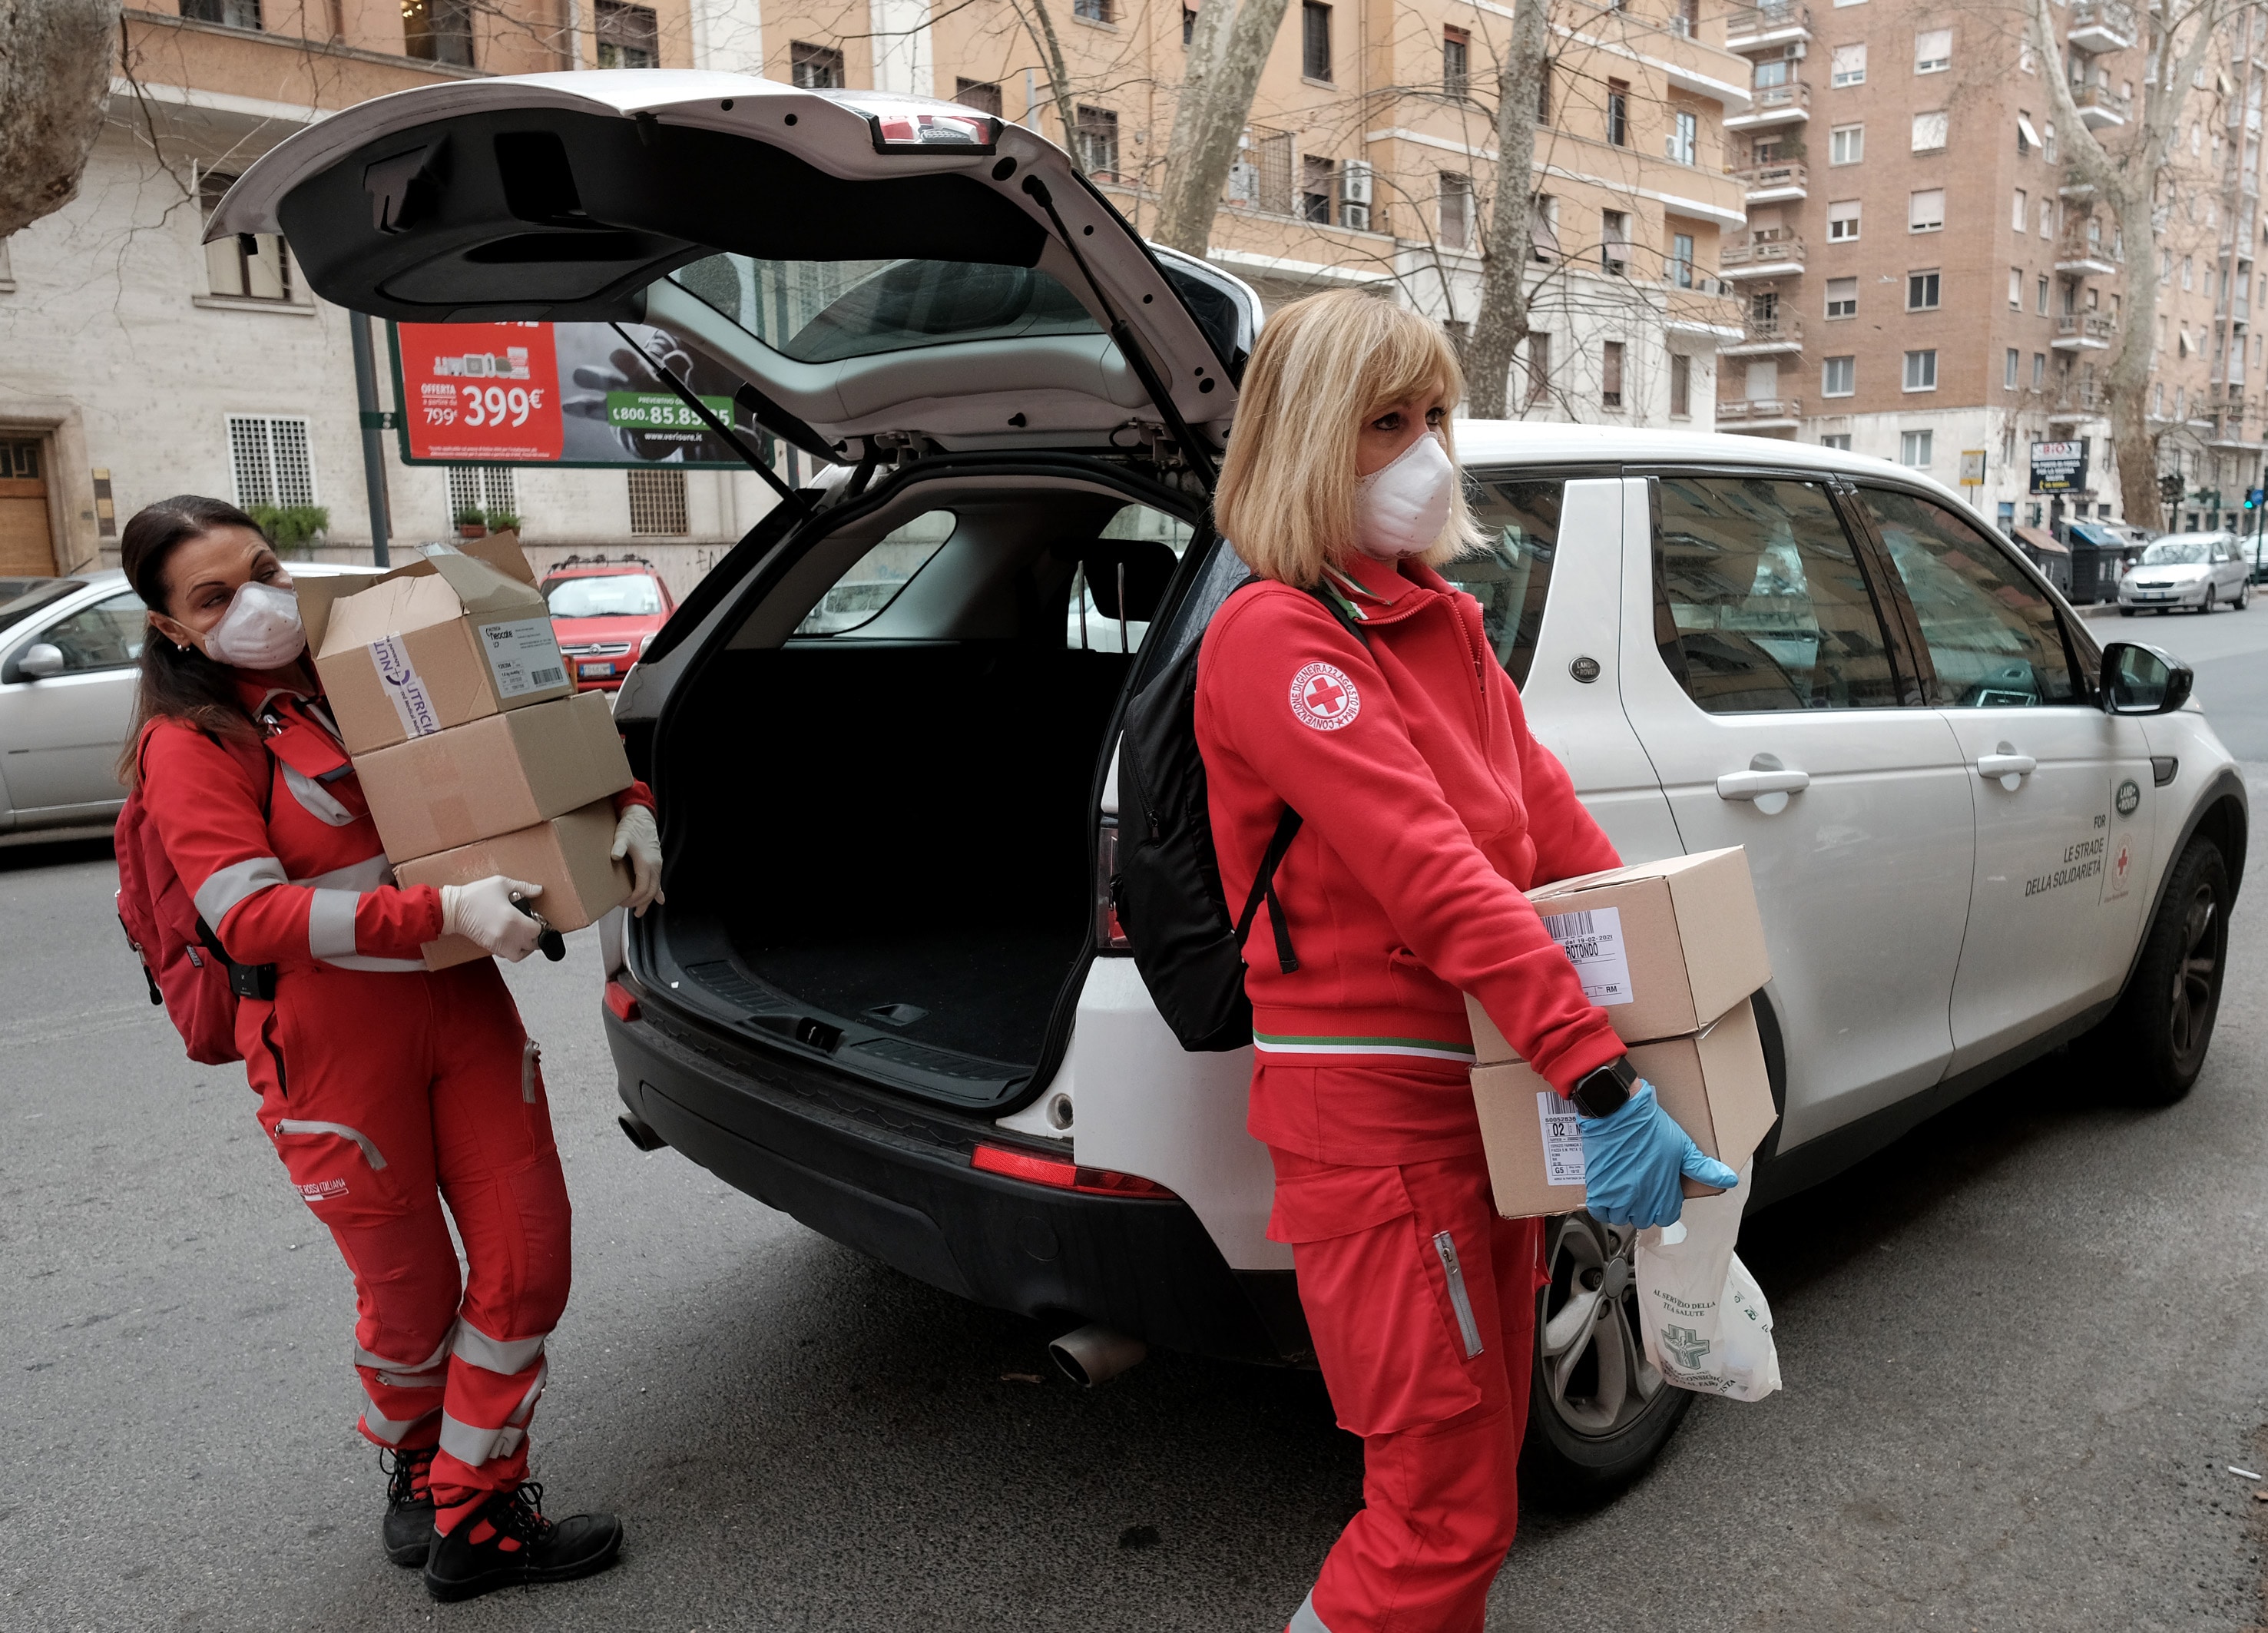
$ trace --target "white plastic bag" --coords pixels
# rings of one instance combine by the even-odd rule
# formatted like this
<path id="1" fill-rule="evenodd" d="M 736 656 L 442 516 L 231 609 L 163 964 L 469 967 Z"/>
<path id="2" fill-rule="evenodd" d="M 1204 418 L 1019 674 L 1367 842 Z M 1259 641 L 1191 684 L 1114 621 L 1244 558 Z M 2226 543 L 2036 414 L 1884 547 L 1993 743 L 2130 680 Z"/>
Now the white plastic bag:
<path id="1" fill-rule="evenodd" d="M 1734 1252 L 1751 1173 L 1744 1169 L 1735 1189 L 1717 1195 L 1686 1200 L 1679 1224 L 1641 1231 L 1633 1256 L 1644 1342 L 1648 1361 L 1674 1386 L 1742 1401 L 1759 1401 L 1781 1387 L 1770 1309 L 1756 1284 Z"/>

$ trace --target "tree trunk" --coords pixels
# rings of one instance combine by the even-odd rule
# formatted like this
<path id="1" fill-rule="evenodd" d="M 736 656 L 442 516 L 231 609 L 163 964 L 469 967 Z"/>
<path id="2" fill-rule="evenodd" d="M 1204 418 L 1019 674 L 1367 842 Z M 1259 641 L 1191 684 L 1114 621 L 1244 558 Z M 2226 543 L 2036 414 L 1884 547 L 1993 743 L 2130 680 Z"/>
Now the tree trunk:
<path id="1" fill-rule="evenodd" d="M 0 0 L 0 239 L 64 206 L 76 196 L 87 158 L 103 124 L 120 28 L 120 0 Z"/>
<path id="2" fill-rule="evenodd" d="M 1062 146 L 1068 152 L 1075 167 L 1084 173 L 1086 167 L 1079 148 L 1077 121 L 1070 80 L 1060 43 L 1044 0 L 1017 0 L 1020 13 L 1035 46 L 1043 53 L 1049 65 L 1049 90 L 1062 128 Z M 1030 15 L 1024 14 L 1021 8 L 1028 4 Z"/>
<path id="3" fill-rule="evenodd" d="M 1493 196 L 1482 246 L 1483 267 L 1479 302 L 1466 353 L 1469 414 L 1476 418 L 1506 418 L 1511 372 L 1517 348 L 1529 332 L 1526 279 L 1531 255 L 1531 195 L 1535 119 L 1548 41 L 1548 0 L 1521 0 L 1499 70 L 1495 129 L 1497 154 Z"/>
<path id="4" fill-rule="evenodd" d="M 2149 193 L 2128 194 L 2117 201 L 2116 217 L 2124 244 L 2139 246 L 2139 276 L 2127 276 L 2119 346 L 2105 373 L 2105 397 L 2124 520 L 2155 530 L 2162 526 L 2158 481 L 2159 441 L 2149 430 L 2147 394 L 2151 373 L 2159 288 L 2153 231 L 2154 209 Z"/>
<path id="5" fill-rule="evenodd" d="M 1152 237 L 1160 242 L 1201 258 L 1209 249 L 1211 222 L 1234 161 L 1260 77 L 1285 13 L 1287 0 L 1205 0 L 1198 8 L 1167 153 L 1166 173 Z"/>

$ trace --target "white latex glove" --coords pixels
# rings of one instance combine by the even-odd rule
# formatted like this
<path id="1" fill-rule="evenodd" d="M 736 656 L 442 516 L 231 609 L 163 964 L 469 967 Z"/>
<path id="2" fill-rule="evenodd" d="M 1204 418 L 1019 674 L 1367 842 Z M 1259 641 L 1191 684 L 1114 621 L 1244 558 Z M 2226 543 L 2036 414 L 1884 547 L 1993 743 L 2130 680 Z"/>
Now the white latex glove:
<path id="1" fill-rule="evenodd" d="M 636 916 L 641 916 L 650 903 L 666 901 L 659 886 L 662 862 L 658 829 L 652 809 L 644 805 L 631 805 L 622 812 L 610 853 L 612 861 L 630 860 L 633 875 L 633 890 L 626 903 Z"/>
<path id="2" fill-rule="evenodd" d="M 533 899 L 541 894 L 541 886 L 495 874 L 466 886 L 442 886 L 443 933 L 462 935 L 489 952 L 517 963 L 536 950 L 541 928 L 534 918 L 522 912 L 513 898 Z"/>

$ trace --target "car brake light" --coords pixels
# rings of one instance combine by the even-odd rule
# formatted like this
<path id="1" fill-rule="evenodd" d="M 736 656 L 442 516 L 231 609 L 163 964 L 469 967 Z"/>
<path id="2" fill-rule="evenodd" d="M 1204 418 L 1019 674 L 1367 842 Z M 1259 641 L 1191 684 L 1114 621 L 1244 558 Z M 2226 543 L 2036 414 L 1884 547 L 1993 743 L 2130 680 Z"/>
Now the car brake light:
<path id="1" fill-rule="evenodd" d="M 1114 894 L 1115 882 L 1118 871 L 1119 824 L 1116 817 L 1107 813 L 1101 817 L 1095 874 L 1096 943 L 1099 951 L 1125 952 L 1131 946 L 1121 921 Z"/>
<path id="2" fill-rule="evenodd" d="M 626 1024 L 638 1020 L 641 1013 L 640 1006 L 635 996 L 617 981 L 608 981 L 604 989 L 604 1001 L 607 1008 L 619 1020 Z"/>
<path id="3" fill-rule="evenodd" d="M 997 142 L 1001 121 L 989 115 L 974 113 L 964 114 L 894 109 L 868 114 L 876 151 L 884 152 L 951 148 L 978 153 L 990 153 Z"/>
<path id="4" fill-rule="evenodd" d="M 1028 1182 L 1084 1194 L 1157 1200 L 1178 1200 L 1174 1193 L 1152 1181 L 1113 1171 L 1086 1166 L 1030 1152 L 981 1144 L 975 1148 L 970 1165 L 976 1169 Z"/>

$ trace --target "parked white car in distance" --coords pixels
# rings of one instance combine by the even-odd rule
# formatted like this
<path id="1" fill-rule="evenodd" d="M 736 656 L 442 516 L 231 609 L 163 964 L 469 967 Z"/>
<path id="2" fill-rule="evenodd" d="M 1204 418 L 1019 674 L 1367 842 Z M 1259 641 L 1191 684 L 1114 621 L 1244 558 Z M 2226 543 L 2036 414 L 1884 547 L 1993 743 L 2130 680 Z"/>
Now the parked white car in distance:
<path id="1" fill-rule="evenodd" d="M 2126 569 L 2118 584 L 2117 600 L 2121 616 L 2132 616 L 2140 610 L 2210 612 L 2217 606 L 2248 607 L 2250 597 L 2250 562 L 2236 537 L 2227 531 L 2165 534 L 2145 547 L 2138 562 Z"/>

